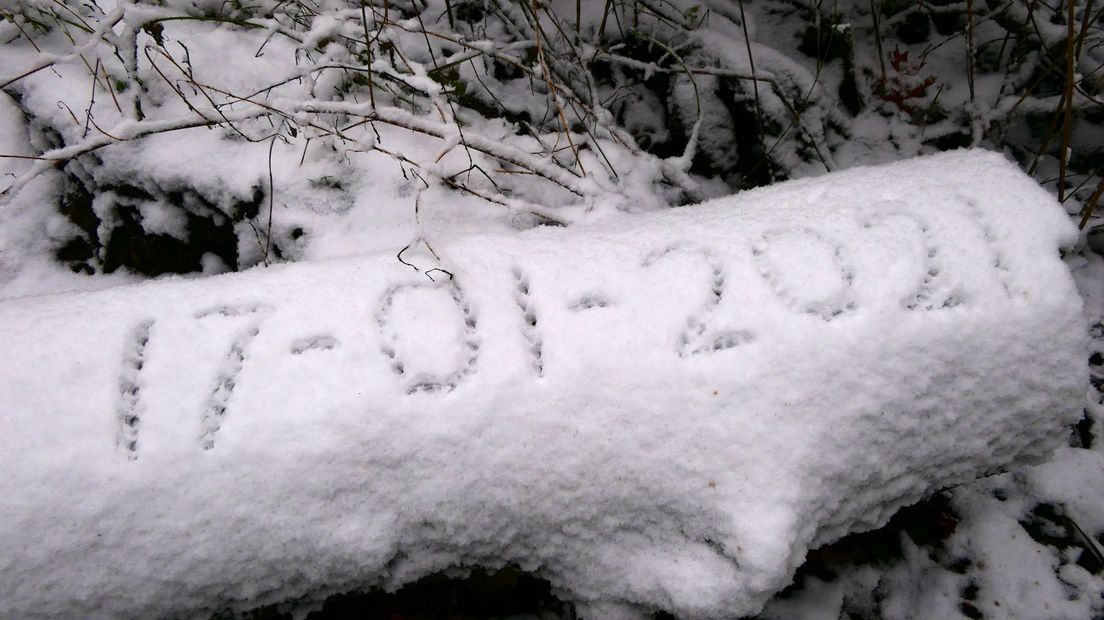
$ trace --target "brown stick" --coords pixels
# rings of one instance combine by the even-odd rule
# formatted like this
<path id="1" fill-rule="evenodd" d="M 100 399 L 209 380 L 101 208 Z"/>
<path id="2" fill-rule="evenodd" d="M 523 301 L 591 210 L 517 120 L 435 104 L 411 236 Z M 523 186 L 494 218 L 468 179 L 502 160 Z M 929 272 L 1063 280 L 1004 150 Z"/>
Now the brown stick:
<path id="1" fill-rule="evenodd" d="M 1058 198 L 1060 202 L 1065 202 L 1065 186 L 1068 169 L 1069 148 L 1071 137 L 1073 90 L 1075 78 L 1075 49 L 1076 45 L 1075 26 L 1075 7 L 1074 0 L 1067 0 L 1067 29 L 1066 62 L 1065 105 L 1062 132 L 1061 152 L 1059 161 L 1060 165 L 1058 188 Z"/>
<path id="2" fill-rule="evenodd" d="M 974 31 L 974 19 L 973 0 L 967 0 L 967 26 L 965 35 L 967 79 L 969 91 L 970 101 L 974 103 L 975 97 L 975 80 L 973 35 Z"/>
<path id="3" fill-rule="evenodd" d="M 756 72 L 747 25 L 747 20 L 745 14 L 743 0 L 739 0 L 739 5 L 741 21 L 752 77 L 752 82 L 756 108 L 757 134 L 761 149 L 765 149 L 763 117 L 757 79 L 755 80 Z"/>
<path id="4" fill-rule="evenodd" d="M 1084 229 L 1092 216 L 1096 207 L 1104 194 L 1104 176 L 1102 176 L 1097 186 L 1082 210 L 1082 218 L 1079 224 L 1079 229 Z"/>

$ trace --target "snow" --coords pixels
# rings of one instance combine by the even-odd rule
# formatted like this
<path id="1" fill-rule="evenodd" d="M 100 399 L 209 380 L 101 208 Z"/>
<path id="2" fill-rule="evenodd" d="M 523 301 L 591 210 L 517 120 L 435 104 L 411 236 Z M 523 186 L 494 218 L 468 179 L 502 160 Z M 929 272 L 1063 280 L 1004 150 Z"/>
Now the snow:
<path id="1" fill-rule="evenodd" d="M 1086 336 L 1079 294 L 1058 250 L 1076 242 L 1077 233 L 1053 198 L 1000 156 L 980 151 L 955 152 L 777 185 L 687 208 L 607 218 L 569 228 L 473 233 L 433 244 L 440 263 L 419 246 L 397 260 L 393 252 L 340 257 L 190 280 L 168 279 L 102 290 L 15 298 L 0 301 L 0 472 L 0 617 L 122 618 L 197 614 L 320 597 L 367 584 L 394 587 L 450 566 L 516 564 L 547 579 L 588 618 L 631 617 L 662 609 L 688 619 L 753 615 L 789 581 L 809 549 L 884 524 L 896 510 L 944 487 L 1048 457 L 1081 414 L 1086 392 Z M 971 543 L 993 563 L 1020 561 L 1014 522 L 994 517 L 997 527 Z M 1092 520 L 1092 495 L 1051 483 L 1053 491 Z M 985 586 L 1010 597 L 1027 573 L 1009 571 L 1009 580 Z M 1044 466 L 1031 475 L 1043 485 L 1054 476 Z M 974 512 L 1007 510 L 991 498 Z M 908 609 L 903 593 L 886 605 Z M 1086 581 L 1067 563 L 1067 579 Z"/>
<path id="2" fill-rule="evenodd" d="M 898 524 L 849 538 L 817 552 L 797 576 L 795 584 L 769 602 L 759 617 L 765 619 L 864 617 L 894 618 L 979 616 L 1013 620 L 1036 617 L 1074 619 L 1098 617 L 1104 609 L 1104 581 L 1100 577 L 1099 535 L 1104 481 L 1099 435 L 1101 395 L 1096 387 L 1087 391 L 1086 421 L 1092 421 L 1084 438 L 1071 437 L 1071 447 L 1059 447 L 1052 458 L 1038 465 L 1019 467 L 941 492 L 920 506 L 906 510 L 919 517 L 920 527 L 939 527 L 941 540 L 920 538 L 913 544 L 914 532 Z M 1064 257 L 1079 287 L 1093 331 L 1090 351 L 1102 350 L 1100 323 L 1104 315 L 1104 258 L 1083 248 Z M 873 562 L 860 557 L 899 537 L 901 552 Z M 1093 382 L 1100 385 L 1100 363 L 1092 362 Z M 935 500 L 946 503 L 944 509 L 934 512 L 930 505 Z M 860 555 L 859 561 L 847 562 L 848 552 Z M 815 558 L 826 554 L 833 559 L 826 563 Z"/>

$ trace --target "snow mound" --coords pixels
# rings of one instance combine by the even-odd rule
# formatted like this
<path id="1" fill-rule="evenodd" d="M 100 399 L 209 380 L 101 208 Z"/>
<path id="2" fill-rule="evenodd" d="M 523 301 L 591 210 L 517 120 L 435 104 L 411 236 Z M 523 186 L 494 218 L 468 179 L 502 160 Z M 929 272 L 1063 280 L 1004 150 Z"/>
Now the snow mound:
<path id="1" fill-rule="evenodd" d="M 809 548 L 883 523 L 899 508 L 936 489 L 1047 455 L 1079 416 L 1084 399 L 1086 337 L 1080 299 L 1057 250 L 1076 236 L 1059 205 L 998 154 L 962 151 L 788 183 L 669 212 L 613 218 L 585 226 L 466 237 L 437 249 L 441 265 L 407 251 L 417 270 L 389 255 L 273 267 L 197 280 L 167 280 L 94 292 L 24 298 L 0 302 L 0 617 L 130 618 L 197 614 L 314 597 L 370 584 L 393 587 L 446 567 L 514 564 L 547 578 L 589 618 L 628 616 L 663 609 L 687 618 L 735 617 L 755 612 L 791 578 Z"/>

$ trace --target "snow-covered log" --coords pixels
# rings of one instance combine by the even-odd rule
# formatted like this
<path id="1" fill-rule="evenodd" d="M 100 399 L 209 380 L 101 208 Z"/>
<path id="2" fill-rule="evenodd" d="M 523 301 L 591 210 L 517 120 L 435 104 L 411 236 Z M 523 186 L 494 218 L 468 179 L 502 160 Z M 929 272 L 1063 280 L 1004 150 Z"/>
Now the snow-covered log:
<path id="1" fill-rule="evenodd" d="M 768 187 L 689 208 L 515 234 L 474 236 L 439 248 L 439 270 L 413 259 L 420 272 L 389 254 L 264 269 L 197 280 L 171 279 L 101 291 L 8 300 L 0 310 L 0 617 L 140 618 L 239 609 L 374 585 L 393 587 L 449 566 L 514 564 L 547 578 L 591 619 L 663 609 L 687 618 L 733 617 L 753 613 L 788 581 L 808 549 L 884 523 L 895 510 L 937 489 L 1046 455 L 1080 414 L 1085 392 L 1085 338 L 1080 299 L 1057 251 L 1076 234 L 1055 201 L 998 154 L 963 151 Z"/>

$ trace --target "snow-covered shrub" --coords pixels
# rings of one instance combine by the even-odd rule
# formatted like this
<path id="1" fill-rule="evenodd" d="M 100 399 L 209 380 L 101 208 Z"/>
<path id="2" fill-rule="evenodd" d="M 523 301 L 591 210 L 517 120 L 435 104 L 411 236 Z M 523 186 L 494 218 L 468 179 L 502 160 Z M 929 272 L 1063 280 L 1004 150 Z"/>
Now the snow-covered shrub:
<path id="1" fill-rule="evenodd" d="M 212 220 L 216 228 L 234 224 L 243 244 L 258 235 L 262 261 L 273 258 L 280 246 L 263 227 L 262 201 L 272 202 L 271 158 L 233 169 L 245 144 L 301 143 L 301 163 L 321 149 L 349 159 L 361 151 L 391 156 L 404 176 L 468 193 L 539 221 L 568 221 L 603 199 L 617 206 L 657 206 L 665 202 L 655 185 L 680 186 L 684 201 L 701 197 L 682 165 L 650 157 L 616 124 L 597 98 L 592 76 L 578 63 L 589 50 L 578 50 L 579 36 L 548 7 L 513 3 L 381 2 L 368 5 L 346 2 L 188 3 L 184 2 L 93 4 L 30 1 L 5 14 L 13 61 L 0 82 L 17 104 L 42 154 L 29 169 L 20 171 L 7 193 L 15 193 L 49 168 L 61 166 L 64 176 L 60 210 L 75 223 L 74 236 L 59 247 L 59 257 L 85 268 L 110 270 L 118 263 L 144 273 L 193 270 L 182 264 L 151 265 L 109 257 L 115 227 L 137 223 L 147 236 L 173 234 L 161 229 L 166 217 L 146 217 L 145 211 L 184 211 L 170 217 L 189 224 L 172 232 L 235 268 L 249 265 L 196 233 L 197 217 Z M 128 197 L 153 206 L 134 216 L 136 205 L 113 200 L 122 178 Z M 88 93 L 87 104 L 70 103 L 82 90 Z M 213 171 L 204 162 L 228 167 Z M 66 92 L 56 90 L 59 75 Z"/>
<path id="2" fill-rule="evenodd" d="M 1104 35 L 1100 12 L 1089 1 L 1049 7 L 1022 0 L 997 3 L 966 3 L 847 0 L 829 5 L 791 1 L 573 0 L 259 0 L 255 2 L 23 0 L 1 10 L 0 35 L 6 59 L 0 86 L 17 104 L 34 138 L 31 163 L 14 173 L 9 196 L 50 168 L 61 167 L 63 192 L 101 196 L 125 178 L 161 216 L 129 215 L 102 200 L 96 230 L 72 206 L 58 205 L 74 224 L 68 237 L 54 240 L 60 257 L 82 269 L 105 270 L 116 263 L 144 273 L 191 270 L 195 260 L 157 266 L 108 258 L 113 223 L 133 221 L 148 235 L 166 235 L 165 218 L 187 223 L 174 238 L 195 246 L 187 254 L 216 256 L 231 269 L 299 254 L 308 242 L 291 238 L 296 226 L 269 225 L 279 191 L 293 210 L 308 202 L 319 178 L 340 178 L 378 156 L 391 159 L 388 175 L 401 175 L 417 193 L 442 187 L 494 205 L 512 225 L 573 222 L 608 209 L 644 210 L 689 202 L 779 180 L 963 146 L 1005 149 L 1076 209 L 1090 202 L 1099 182 Z M 202 234 L 203 222 L 236 237 L 236 254 Z M 364 185 L 345 183 L 328 202 L 353 203 Z"/>
<path id="3" fill-rule="evenodd" d="M 118 265 L 146 273 L 195 270 L 194 259 L 164 263 L 109 257 L 114 233 L 148 247 L 177 238 L 185 255 L 212 255 L 232 270 L 302 252 L 292 226 L 269 225 L 279 191 L 295 207 L 322 180 L 363 167 L 367 153 L 392 159 L 391 170 L 420 190 L 443 187 L 496 205 L 511 224 L 570 223 L 609 209 L 649 210 L 781 180 L 949 148 L 978 145 L 1007 151 L 1076 209 L 1100 199 L 1102 46 L 1101 14 L 1087 1 L 1052 7 L 1022 0 L 983 4 L 844 1 L 830 6 L 789 1 L 610 0 L 605 2 L 474 0 L 123 1 L 21 0 L 0 11 L 5 60 L 0 85 L 19 109 L 31 134 L 33 162 L 13 174 L 9 196 L 52 167 L 58 195 L 93 196 L 95 219 L 63 200 L 57 207 L 74 223 L 54 244 L 57 255 L 80 270 L 109 270 Z M 144 207 L 105 200 L 119 180 L 139 190 Z M 166 221 L 184 222 L 170 233 Z"/>

